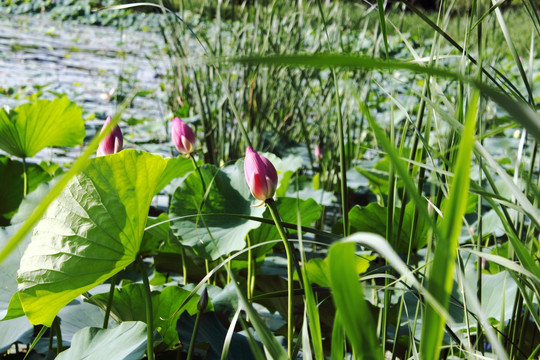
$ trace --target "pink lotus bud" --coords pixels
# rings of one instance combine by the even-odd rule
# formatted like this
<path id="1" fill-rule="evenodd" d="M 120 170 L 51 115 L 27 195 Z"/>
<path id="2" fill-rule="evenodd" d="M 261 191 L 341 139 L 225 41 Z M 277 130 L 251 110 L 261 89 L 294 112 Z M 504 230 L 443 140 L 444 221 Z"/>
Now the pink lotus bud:
<path id="1" fill-rule="evenodd" d="M 314 154 L 317 159 L 321 159 L 323 156 L 322 152 L 319 146 L 320 145 L 316 145 L 314 150 Z"/>
<path id="2" fill-rule="evenodd" d="M 97 156 L 102 156 L 116 153 L 122 150 L 123 146 L 123 136 L 121 130 L 119 126 L 115 126 L 115 127 L 100 143 L 97 152 Z M 102 128 L 101 133 L 102 133 L 104 129 L 108 126 L 111 121 L 111 117 L 108 116 Z"/>
<path id="3" fill-rule="evenodd" d="M 255 198 L 264 202 L 268 199 L 273 197 L 278 183 L 278 178 L 276 170 L 270 161 L 256 152 L 251 147 L 247 147 L 244 163 L 244 170 L 247 183 L 250 188 L 251 192 Z"/>
<path id="4" fill-rule="evenodd" d="M 186 155 L 190 154 L 194 149 L 193 145 L 195 141 L 195 135 L 189 126 L 184 123 L 180 118 L 176 117 L 172 121 L 172 139 L 178 151 L 183 154 Z"/>

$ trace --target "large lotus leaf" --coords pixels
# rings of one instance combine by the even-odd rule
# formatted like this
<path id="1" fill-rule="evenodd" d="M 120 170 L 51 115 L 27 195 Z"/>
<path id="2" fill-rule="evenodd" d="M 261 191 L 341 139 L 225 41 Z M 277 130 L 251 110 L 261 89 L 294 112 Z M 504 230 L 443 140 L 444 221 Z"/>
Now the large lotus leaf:
<path id="1" fill-rule="evenodd" d="M 79 299 L 75 299 L 65 307 L 61 309 L 58 315 L 60 322 L 63 343 L 70 345 L 74 336 L 74 335 L 82 329 L 86 327 L 102 327 L 105 313 L 100 307 L 93 305 L 87 302 L 83 302 Z M 109 329 L 117 327 L 117 323 L 111 318 L 109 318 L 108 325 Z"/>
<path id="2" fill-rule="evenodd" d="M 143 240 L 141 246 L 140 253 L 144 255 L 149 254 L 154 254 L 159 252 L 160 247 L 164 244 L 169 240 L 170 226 L 167 213 L 161 213 L 157 218 L 153 217 L 148 217 L 147 222 L 146 229 L 144 233 Z"/>
<path id="3" fill-rule="evenodd" d="M 329 264 L 329 258 L 327 257 L 323 259 L 321 258 L 314 258 L 305 263 L 305 269 L 309 277 L 310 282 L 318 284 L 319 286 L 328 287 L 330 286 L 330 279 L 329 275 L 330 271 Z M 358 274 L 362 274 L 366 272 L 370 265 L 370 261 L 374 261 L 375 257 L 371 255 L 364 255 L 360 256 L 356 256 L 354 259 L 355 261 L 354 265 L 355 269 Z M 295 274 L 295 279 L 298 279 L 296 272 Z"/>
<path id="4" fill-rule="evenodd" d="M 371 203 L 365 207 L 355 206 L 349 211 L 350 233 L 359 232 L 370 232 L 386 237 L 387 208 L 381 206 L 376 203 Z M 399 217 L 401 208 L 396 207 L 394 214 L 394 237 L 389 241 L 396 251 L 406 253 L 409 247 L 409 243 L 411 236 L 411 231 L 414 218 L 414 203 L 411 202 L 406 205 L 401 231 L 398 238 L 397 233 L 399 222 Z M 417 249 L 421 248 L 426 245 L 427 241 L 428 224 L 420 217 L 417 219 L 416 234 L 413 239 L 412 248 Z M 343 230 L 342 220 L 339 220 L 334 227 L 334 231 L 341 234 Z"/>
<path id="5" fill-rule="evenodd" d="M 81 109 L 66 97 L 51 100 L 38 100 L 34 102 L 21 105 L 8 113 L 4 109 L 0 109 L 0 148 L 15 156 L 22 157 L 32 157 L 43 148 L 51 146 L 73 146 L 82 144 L 85 134 L 85 129 Z"/>
<path id="6" fill-rule="evenodd" d="M 32 337 L 34 328 L 29 322 L 27 318 L 23 317 L 13 319 L 0 322 L 0 353 L 3 353 L 10 348 L 13 343 L 18 342 L 27 344 L 31 342 Z"/>
<path id="7" fill-rule="evenodd" d="M 142 358 L 146 349 L 146 324 L 139 322 L 125 322 L 113 329 L 105 329 L 94 327 L 87 327 L 77 332 L 73 338 L 71 347 L 57 356 L 55 360 L 84 359 L 130 360 L 137 360 Z"/>
<path id="8" fill-rule="evenodd" d="M 24 238 L 24 239 L 18 246 L 4 261 L 0 267 L 0 319 L 13 319 L 24 315 L 18 296 L 13 296 L 17 291 L 17 273 L 23 253 L 30 242 L 30 234 Z M 0 248 L 4 246 L 8 241 L 19 229 L 22 223 L 33 211 L 39 202 L 46 196 L 50 189 L 58 181 L 54 178 L 51 182 L 40 184 L 36 190 L 31 193 L 22 201 L 17 212 L 13 217 L 11 221 L 14 225 L 0 229 Z"/>
<path id="9" fill-rule="evenodd" d="M 168 159 L 166 168 L 161 179 L 156 188 L 156 194 L 160 191 L 172 181 L 173 179 L 185 176 L 188 172 L 193 171 L 193 165 L 191 160 L 187 158 L 172 158 Z"/>
<path id="10" fill-rule="evenodd" d="M 24 315 L 25 313 L 12 309 L 8 312 L 10 301 L 17 290 L 18 285 L 16 280 L 17 272 L 19 268 L 20 260 L 25 249 L 30 241 L 30 236 L 27 236 L 23 242 L 7 257 L 0 267 L 0 320 L 13 318 Z M 0 247 L 4 246 L 12 235 L 16 233 L 20 226 L 21 225 L 15 225 L 5 228 L 0 228 Z M 12 308 L 16 305 L 12 303 Z"/>
<path id="11" fill-rule="evenodd" d="M 126 150 L 116 154 L 92 159 L 85 170 L 70 181 L 66 188 L 50 206 L 44 216 L 35 227 L 31 242 L 23 256 L 18 274 L 19 288 L 18 295 L 26 315 L 33 324 L 43 324 L 49 327 L 60 309 L 76 297 L 114 275 L 133 262 L 139 251 L 150 204 L 156 187 L 166 166 L 166 160 L 156 155 L 130 150 Z"/>
<path id="12" fill-rule="evenodd" d="M 17 318 L 23 316 L 24 312 L 20 303 L 19 297 L 17 295 L 17 273 L 23 253 L 30 241 L 30 236 L 27 236 L 12 253 L 4 260 L 0 269 L 0 320 L 5 320 Z M 20 227 L 20 225 L 14 225 L 9 227 L 0 229 L 0 246 L 4 246 L 12 235 L 16 233 Z"/>
<path id="13" fill-rule="evenodd" d="M 262 215 L 264 207 L 251 207 L 253 198 L 246 183 L 243 171 L 243 162 L 239 161 L 235 165 L 222 170 L 212 166 L 206 165 L 200 168 L 205 185 L 209 187 L 206 198 L 201 178 L 197 172 L 191 173 L 176 190 L 171 202 L 170 213 L 170 218 L 181 217 L 187 217 L 172 222 L 171 227 L 175 235 L 179 236 L 182 245 L 192 247 L 201 256 L 207 259 L 215 260 L 219 257 L 244 248 L 245 244 L 244 238 L 249 231 L 259 226 L 258 222 L 227 215 L 233 215 L 237 214 L 258 217 Z M 201 214 L 217 214 L 210 216 L 196 216 Z"/>
<path id="14" fill-rule="evenodd" d="M 10 190 L 0 192 L 0 225 L 5 226 L 10 225 L 10 220 L 17 210 L 23 199 L 24 195 L 23 163 L 9 159 L 7 156 L 0 156 L 0 188 Z M 27 164 L 28 193 L 34 191 L 40 183 L 50 180 L 50 175 L 42 169 L 39 165 L 33 164 Z"/>
<path id="15" fill-rule="evenodd" d="M 154 327 L 158 329 L 163 339 L 163 344 L 165 348 L 169 348 L 177 344 L 179 340 L 176 328 L 176 324 L 183 311 L 187 310 L 189 313 L 193 314 L 197 311 L 197 307 L 198 296 L 193 296 L 184 307 L 182 311 L 177 311 L 185 300 L 191 292 L 175 286 L 168 286 L 162 292 L 152 291 L 152 306 L 154 323 Z M 111 316 L 118 321 L 131 321 L 136 320 L 146 322 L 146 311 L 144 287 L 141 283 L 131 283 L 115 291 L 111 311 Z M 106 305 L 109 293 L 95 295 L 90 299 L 97 304 Z"/>

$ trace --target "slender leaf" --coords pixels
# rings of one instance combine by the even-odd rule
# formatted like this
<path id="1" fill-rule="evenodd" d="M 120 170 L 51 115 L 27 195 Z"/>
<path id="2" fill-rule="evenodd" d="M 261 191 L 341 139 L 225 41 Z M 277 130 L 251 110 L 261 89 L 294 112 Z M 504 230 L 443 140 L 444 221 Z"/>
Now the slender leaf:
<path id="1" fill-rule="evenodd" d="M 465 126 L 460 143 L 455 169 L 455 176 L 449 191 L 448 202 L 443 212 L 443 218 L 440 228 L 440 235 L 437 239 L 433 261 L 428 279 L 428 290 L 442 306 L 447 307 L 452 289 L 454 271 L 458 242 L 464 215 L 467 207 L 467 197 L 470 181 L 469 177 L 471 165 L 471 159 L 474 146 L 474 136 L 478 107 L 479 93 L 475 92 L 470 102 L 465 121 Z M 421 355 L 426 359 L 439 357 L 445 324 L 445 317 L 435 310 L 431 305 L 427 304 L 423 319 L 422 330 Z"/>
<path id="2" fill-rule="evenodd" d="M 359 283 L 357 274 L 355 269 L 352 265 L 355 261 L 355 244 L 350 242 L 340 242 L 332 245 L 329 250 L 329 265 L 331 283 L 332 295 L 337 310 L 340 314 L 345 333 L 352 347 L 355 354 L 361 358 L 372 359 L 382 358 L 382 351 L 376 337 L 376 325 L 373 319 L 364 296 L 362 285 Z"/>

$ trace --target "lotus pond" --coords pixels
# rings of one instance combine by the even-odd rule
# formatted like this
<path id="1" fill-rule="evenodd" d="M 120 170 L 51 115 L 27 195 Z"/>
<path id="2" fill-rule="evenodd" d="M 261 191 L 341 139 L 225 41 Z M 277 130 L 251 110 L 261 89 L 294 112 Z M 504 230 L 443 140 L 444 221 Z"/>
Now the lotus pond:
<path id="1" fill-rule="evenodd" d="M 139 4 L 127 1 L 2 1 L 0 15 L 0 239 L 0 355 L 6 359 L 327 359 L 412 359 L 460 358 L 534 359 L 540 355 L 540 181 L 538 96 L 540 24 L 537 3 L 439 1 L 431 13 L 408 1 L 354 3 L 350 2 L 176 1 Z"/>

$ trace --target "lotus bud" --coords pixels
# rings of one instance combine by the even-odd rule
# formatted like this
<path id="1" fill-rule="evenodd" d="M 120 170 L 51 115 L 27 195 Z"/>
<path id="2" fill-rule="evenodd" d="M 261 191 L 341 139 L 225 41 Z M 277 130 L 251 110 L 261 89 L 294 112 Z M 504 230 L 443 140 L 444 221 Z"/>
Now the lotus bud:
<path id="1" fill-rule="evenodd" d="M 261 205 L 268 199 L 272 198 L 275 193 L 278 181 L 278 178 L 276 170 L 270 161 L 256 152 L 251 147 L 247 147 L 244 163 L 244 169 L 246 180 L 251 192 L 255 198 L 262 201 Z"/>
<path id="2" fill-rule="evenodd" d="M 207 288 L 205 287 L 202 292 L 198 301 L 197 305 L 197 309 L 199 312 L 203 312 L 206 308 L 208 304 L 209 299 L 208 294 Z"/>
<path id="3" fill-rule="evenodd" d="M 314 150 L 314 154 L 316 158 L 317 159 L 321 159 L 323 156 L 323 154 L 319 146 L 320 145 L 316 145 Z"/>
<path id="4" fill-rule="evenodd" d="M 117 153 L 122 150 L 123 146 L 123 136 L 120 127 L 117 125 L 100 143 L 97 152 L 97 156 L 102 156 Z M 110 115 L 106 120 L 102 128 L 101 133 L 103 132 L 105 128 L 109 125 L 111 121 Z"/>
<path id="5" fill-rule="evenodd" d="M 193 144 L 195 143 L 195 135 L 189 126 L 183 122 L 180 118 L 176 117 L 172 121 L 172 139 L 177 149 L 181 154 L 188 155 L 193 152 L 194 148 Z"/>

